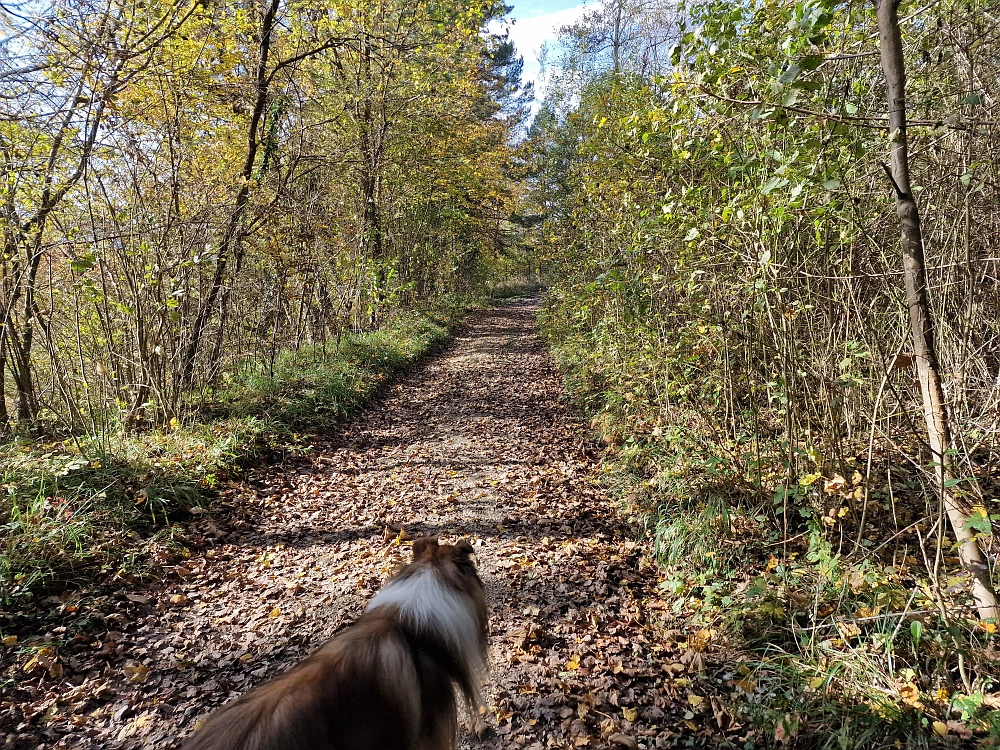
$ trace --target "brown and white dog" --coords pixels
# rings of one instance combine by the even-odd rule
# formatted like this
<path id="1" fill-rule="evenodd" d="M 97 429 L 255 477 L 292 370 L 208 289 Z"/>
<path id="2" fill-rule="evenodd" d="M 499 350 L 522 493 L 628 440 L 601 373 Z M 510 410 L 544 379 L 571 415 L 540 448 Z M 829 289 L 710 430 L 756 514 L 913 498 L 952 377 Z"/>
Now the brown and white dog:
<path id="1" fill-rule="evenodd" d="M 454 750 L 457 725 L 456 686 L 474 710 L 480 705 L 479 685 L 486 668 L 487 611 L 483 586 L 472 561 L 473 547 L 466 541 L 440 546 L 436 538 L 424 537 L 413 542 L 413 558 L 372 599 L 363 615 L 350 628 L 333 638 L 293 669 L 220 708 L 188 740 L 183 750 Z"/>

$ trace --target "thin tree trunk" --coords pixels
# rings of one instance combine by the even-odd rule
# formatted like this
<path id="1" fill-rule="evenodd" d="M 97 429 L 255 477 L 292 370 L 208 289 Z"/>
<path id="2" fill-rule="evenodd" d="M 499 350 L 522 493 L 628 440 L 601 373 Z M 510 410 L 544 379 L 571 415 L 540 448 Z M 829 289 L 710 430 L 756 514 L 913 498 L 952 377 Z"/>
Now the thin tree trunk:
<path id="1" fill-rule="evenodd" d="M 901 223 L 901 243 L 907 303 L 914 356 L 923 403 L 923 411 L 938 489 L 958 544 L 960 561 L 972 578 L 972 593 L 980 618 L 986 620 L 1000 616 L 988 566 L 972 530 L 968 528 L 971 509 L 950 485 L 953 475 L 948 450 L 951 444 L 950 427 L 934 342 L 933 325 L 927 290 L 927 279 L 919 213 L 910 185 L 906 128 L 905 74 L 902 44 L 897 9 L 899 0 L 877 0 L 877 10 L 881 60 L 887 88 L 889 129 L 891 145 L 891 171 L 885 167 L 896 191 L 896 210 Z"/>
<path id="2" fill-rule="evenodd" d="M 183 358 L 181 390 L 193 386 L 194 368 L 204 331 L 214 311 L 224 284 L 230 254 L 236 255 L 238 267 L 240 248 L 243 237 L 243 216 L 250 199 L 250 185 L 259 145 L 258 134 L 267 102 L 270 78 L 267 72 L 271 42 L 280 0 L 271 0 L 262 21 L 258 62 L 255 74 L 255 101 L 247 136 L 247 153 L 241 173 L 242 180 L 228 225 L 219 246 L 215 272 L 207 300 L 199 308 Z"/>

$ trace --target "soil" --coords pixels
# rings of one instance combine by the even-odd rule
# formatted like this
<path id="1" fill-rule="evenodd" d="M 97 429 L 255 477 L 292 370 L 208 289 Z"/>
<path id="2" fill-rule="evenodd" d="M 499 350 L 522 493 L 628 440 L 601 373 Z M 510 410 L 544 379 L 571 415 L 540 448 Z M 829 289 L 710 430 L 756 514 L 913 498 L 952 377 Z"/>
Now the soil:
<path id="1" fill-rule="evenodd" d="M 356 617 L 394 569 L 409 558 L 407 541 L 424 534 L 472 541 L 491 605 L 491 672 L 485 714 L 464 720 L 459 741 L 462 748 L 660 747 L 694 739 L 711 744 L 736 727 L 720 697 L 710 697 L 703 656 L 712 632 L 673 630 L 655 565 L 636 541 L 639 530 L 606 496 L 599 481 L 599 447 L 565 400 L 562 379 L 534 327 L 537 301 L 521 300 L 474 315 L 442 352 L 390 387 L 379 400 L 354 419 L 317 436 L 303 436 L 289 450 L 220 490 L 212 506 L 189 521 L 180 540 L 191 556 L 162 557 L 163 578 L 155 585 L 131 583 L 110 595 L 75 605 L 74 593 L 61 597 L 62 617 L 34 632 L 18 633 L 19 644 L 52 643 L 32 664 L 23 650 L 4 648 L 0 748 L 173 748 L 214 708 L 291 666 Z"/>

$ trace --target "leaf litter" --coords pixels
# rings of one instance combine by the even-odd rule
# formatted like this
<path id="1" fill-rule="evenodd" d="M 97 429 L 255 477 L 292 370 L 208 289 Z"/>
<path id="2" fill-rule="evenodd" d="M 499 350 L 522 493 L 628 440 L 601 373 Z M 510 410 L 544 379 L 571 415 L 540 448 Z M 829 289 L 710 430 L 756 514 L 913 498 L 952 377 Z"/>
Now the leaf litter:
<path id="1" fill-rule="evenodd" d="M 153 588 L 122 576 L 122 587 L 114 593 L 71 592 L 49 600 L 46 620 L 2 616 L 0 732 L 4 748 L 172 748 L 217 706 L 290 667 L 356 617 L 393 570 L 408 557 L 407 543 L 418 535 L 470 538 L 491 603 L 491 677 L 481 715 L 465 717 L 459 745 L 464 748 L 655 748 L 695 742 L 717 746 L 746 732 L 727 706 L 733 677 L 709 666 L 724 661 L 713 630 L 686 624 L 663 597 L 657 565 L 636 540 L 640 529 L 605 496 L 598 479 L 599 446 L 564 401 L 561 377 L 534 329 L 535 301 L 523 300 L 475 315 L 441 354 L 398 383 L 356 420 L 302 440 L 310 450 L 272 456 L 220 490 L 212 504 L 174 528 L 185 553 L 165 548 L 156 554 L 163 580 Z"/>

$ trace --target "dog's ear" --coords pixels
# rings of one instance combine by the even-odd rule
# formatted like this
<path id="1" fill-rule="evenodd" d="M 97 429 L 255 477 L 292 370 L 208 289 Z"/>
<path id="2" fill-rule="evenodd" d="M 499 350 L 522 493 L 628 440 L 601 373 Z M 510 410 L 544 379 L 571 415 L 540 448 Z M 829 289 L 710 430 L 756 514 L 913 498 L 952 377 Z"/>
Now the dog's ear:
<path id="1" fill-rule="evenodd" d="M 427 555 L 432 550 L 438 547 L 438 537 L 420 537 L 413 542 L 412 549 L 413 560 L 416 560 Z"/>
<path id="2" fill-rule="evenodd" d="M 454 544 L 455 556 L 461 558 L 467 558 L 474 553 L 474 549 L 468 540 L 463 539 Z"/>

